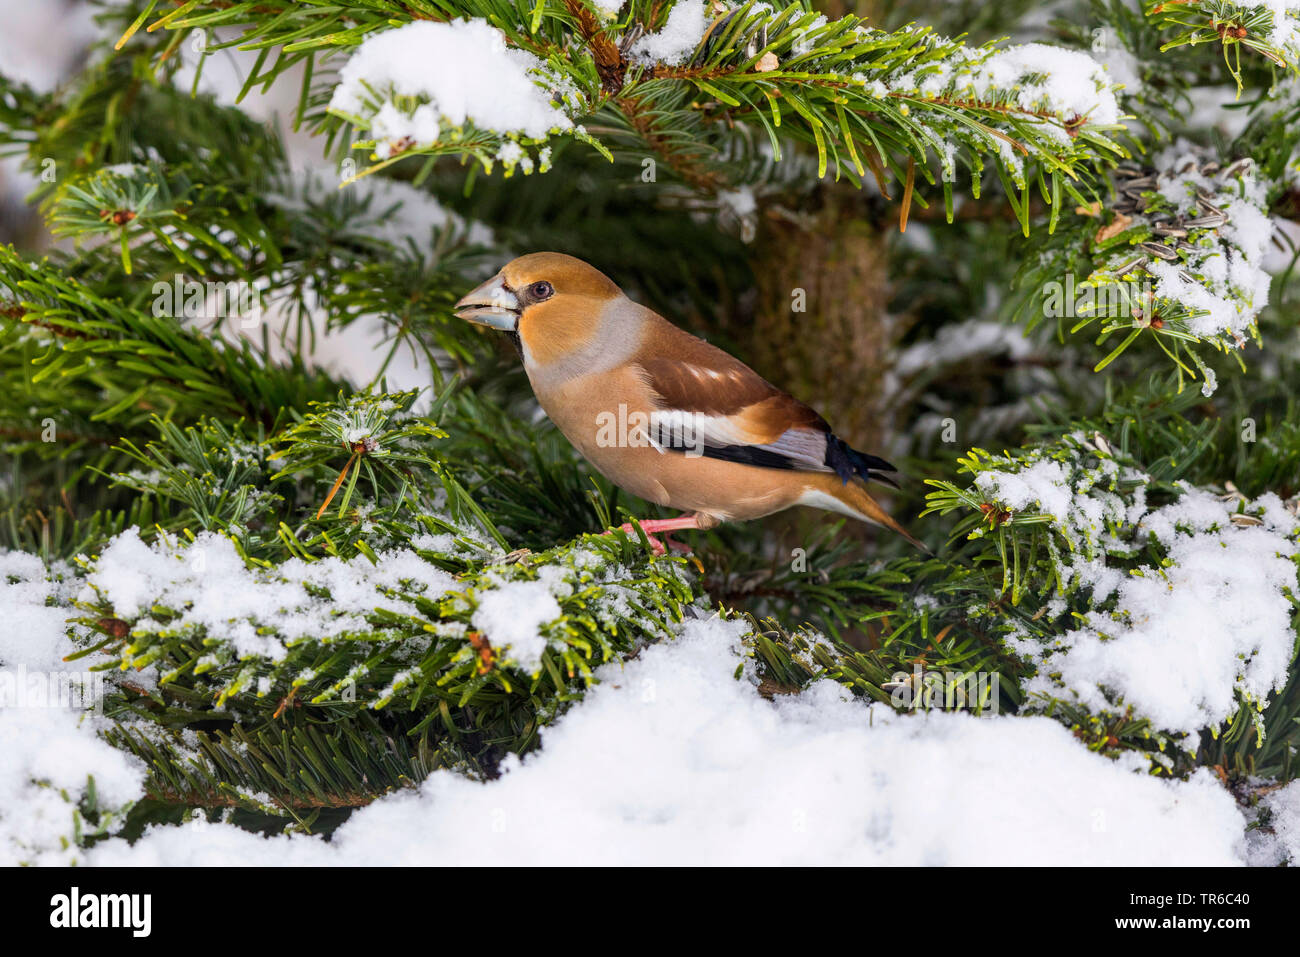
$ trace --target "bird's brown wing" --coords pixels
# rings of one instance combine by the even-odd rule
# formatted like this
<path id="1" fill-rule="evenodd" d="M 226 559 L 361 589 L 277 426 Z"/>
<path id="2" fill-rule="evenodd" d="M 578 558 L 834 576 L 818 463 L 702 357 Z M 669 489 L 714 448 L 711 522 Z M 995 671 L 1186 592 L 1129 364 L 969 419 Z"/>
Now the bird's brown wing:
<path id="1" fill-rule="evenodd" d="M 651 415 L 654 434 L 665 448 L 770 468 L 836 472 L 846 480 L 856 473 L 865 478 L 878 478 L 870 469 L 895 470 L 882 459 L 855 452 L 833 434 L 827 422 L 810 407 L 765 380 L 748 366 L 721 350 L 670 326 L 635 363 L 657 399 L 657 408 Z"/>

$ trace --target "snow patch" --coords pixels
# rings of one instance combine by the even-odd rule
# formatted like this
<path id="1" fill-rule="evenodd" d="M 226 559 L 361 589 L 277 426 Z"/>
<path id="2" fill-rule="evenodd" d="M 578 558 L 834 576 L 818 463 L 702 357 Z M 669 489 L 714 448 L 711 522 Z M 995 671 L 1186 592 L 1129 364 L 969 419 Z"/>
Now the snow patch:
<path id="1" fill-rule="evenodd" d="M 658 32 L 640 37 L 631 48 L 629 58 L 634 62 L 646 65 L 661 64 L 675 66 L 683 64 L 688 56 L 699 44 L 709 23 L 705 0 L 677 0 L 670 12 L 664 27 Z"/>
<path id="2" fill-rule="evenodd" d="M 361 120 L 377 141 L 376 154 L 383 158 L 391 154 L 394 143 L 407 141 L 421 148 L 441 141 L 445 127 L 460 127 L 467 123 L 503 134 L 543 139 L 553 130 L 568 130 L 574 126 L 567 113 L 553 104 L 548 86 L 555 87 L 558 81 L 548 75 L 543 62 L 531 53 L 508 47 L 503 33 L 483 20 L 461 20 L 442 23 L 419 21 L 371 35 L 360 45 L 343 68 L 329 104 L 330 111 Z M 413 109 L 400 108 L 394 99 L 402 96 L 423 101 Z"/>
<path id="3" fill-rule="evenodd" d="M 327 844 L 298 837 L 263 838 L 220 823 L 151 828 L 133 848 L 116 839 L 93 848 L 90 863 L 295 865 L 324 864 L 526 865 L 531 864 L 851 864 L 855 865 L 1126 864 L 1238 865 L 1244 820 L 1231 797 L 1206 770 L 1184 783 L 1157 780 L 1083 749 L 1061 725 L 1044 717 L 983 718 L 941 713 L 898 715 L 886 706 L 863 704 L 832 680 L 817 682 L 799 694 L 766 701 L 749 682 L 734 679 L 743 624 L 712 619 L 689 622 L 678 639 L 647 647 L 636 659 L 599 668 L 600 683 L 571 711 L 543 733 L 543 750 L 528 757 L 507 759 L 501 778 L 483 783 L 438 770 L 417 790 L 391 795 L 356 813 Z"/>

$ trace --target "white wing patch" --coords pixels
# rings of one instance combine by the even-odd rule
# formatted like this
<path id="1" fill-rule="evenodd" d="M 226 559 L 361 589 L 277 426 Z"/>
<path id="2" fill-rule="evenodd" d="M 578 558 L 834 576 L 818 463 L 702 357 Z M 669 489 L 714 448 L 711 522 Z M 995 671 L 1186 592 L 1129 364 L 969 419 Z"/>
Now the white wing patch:
<path id="1" fill-rule="evenodd" d="M 750 436 L 733 417 L 704 414 L 677 409 L 655 410 L 650 413 L 650 442 L 657 447 L 679 449 L 704 455 L 704 447 L 719 448 L 733 446 L 745 446 L 783 456 L 798 470 L 830 471 L 825 462 L 827 449 L 825 432 L 805 428 L 794 428 L 786 431 L 772 443 L 753 443 Z"/>

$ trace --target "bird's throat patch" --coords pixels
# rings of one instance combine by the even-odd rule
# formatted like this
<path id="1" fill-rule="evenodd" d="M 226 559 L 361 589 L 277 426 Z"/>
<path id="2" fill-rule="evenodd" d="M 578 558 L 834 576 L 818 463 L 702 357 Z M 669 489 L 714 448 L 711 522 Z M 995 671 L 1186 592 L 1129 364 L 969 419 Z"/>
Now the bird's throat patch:
<path id="1" fill-rule="evenodd" d="M 531 361 L 543 365 L 559 362 L 580 353 L 594 341 L 600 324 L 600 305 L 579 298 L 576 302 L 561 303 L 553 301 L 532 306 L 525 310 L 518 325 L 518 335 Z"/>

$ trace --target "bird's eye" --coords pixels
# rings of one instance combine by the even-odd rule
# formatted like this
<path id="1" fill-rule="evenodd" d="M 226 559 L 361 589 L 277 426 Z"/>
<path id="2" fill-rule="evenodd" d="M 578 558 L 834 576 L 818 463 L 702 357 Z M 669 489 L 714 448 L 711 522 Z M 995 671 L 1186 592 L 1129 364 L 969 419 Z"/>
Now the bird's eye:
<path id="1" fill-rule="evenodd" d="M 532 284 L 529 288 L 529 297 L 535 301 L 541 301 L 551 298 L 554 294 L 553 286 L 549 282 L 541 281 Z"/>

